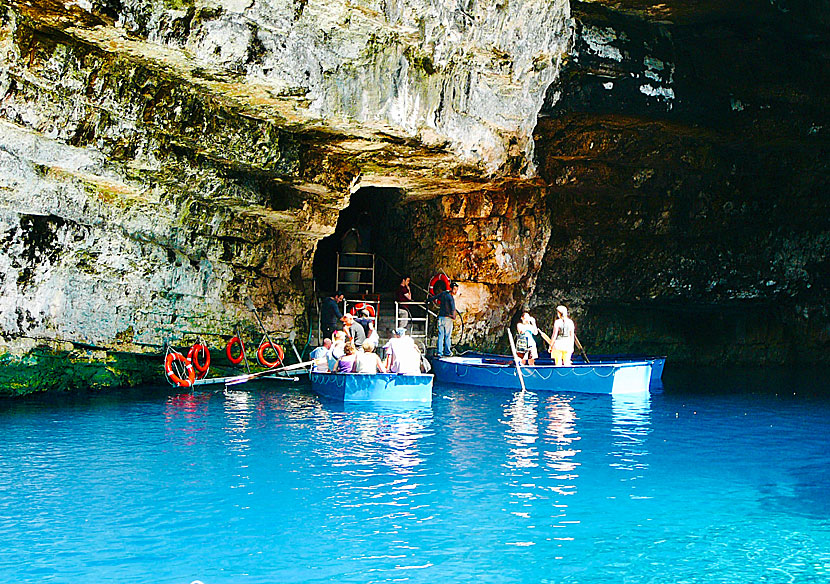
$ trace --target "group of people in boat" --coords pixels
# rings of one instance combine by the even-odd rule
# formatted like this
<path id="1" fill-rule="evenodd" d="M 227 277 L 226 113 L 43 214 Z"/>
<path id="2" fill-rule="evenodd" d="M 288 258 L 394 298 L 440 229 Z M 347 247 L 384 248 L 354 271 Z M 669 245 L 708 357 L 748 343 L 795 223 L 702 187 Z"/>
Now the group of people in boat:
<path id="1" fill-rule="evenodd" d="M 341 317 L 343 328 L 333 332 L 331 336 L 324 339 L 323 344 L 311 352 L 311 358 L 314 362 L 314 371 L 321 372 L 350 373 L 366 373 L 371 374 L 382 373 L 417 374 L 421 373 L 421 353 L 414 341 L 406 332 L 404 327 L 395 328 L 393 335 L 383 347 L 385 354 L 383 360 L 377 353 L 378 339 L 374 324 L 370 325 L 371 335 L 360 340 L 358 334 L 362 327 L 349 313 Z"/>
<path id="2" fill-rule="evenodd" d="M 327 337 L 323 345 L 311 353 L 319 363 L 316 370 L 324 371 L 366 373 L 387 372 L 410 372 L 417 373 L 421 371 L 421 355 L 413 339 L 407 335 L 404 327 L 395 330 L 394 335 L 385 346 L 385 360 L 376 353 L 379 341 L 375 320 L 366 309 L 358 318 L 349 313 L 342 314 L 339 307 L 346 297 L 339 290 L 322 302 L 322 322 Z M 516 351 L 522 365 L 534 365 L 539 356 L 536 336 L 541 335 L 548 344 L 548 349 L 556 366 L 571 366 L 575 343 L 575 325 L 565 306 L 559 304 L 556 308 L 557 317 L 554 323 L 551 337 L 540 331 L 534 317 L 524 310 L 517 325 Z M 436 354 L 438 358 L 452 356 L 451 337 L 457 312 L 455 300 L 459 287 L 458 282 L 450 282 L 449 288 L 427 297 L 427 302 L 438 302 L 438 336 Z M 411 301 L 410 278 L 404 276 L 396 292 L 396 299 L 400 302 Z M 325 365 L 322 358 L 325 354 Z"/>
<path id="3" fill-rule="evenodd" d="M 574 321 L 568 317 L 568 311 L 565 306 L 560 305 L 556 307 L 557 317 L 554 323 L 552 336 L 548 337 L 539 330 L 535 318 L 530 315 L 528 311 L 523 311 L 517 326 L 518 337 L 516 341 L 516 350 L 522 365 L 528 365 L 533 366 L 539 355 L 535 335 L 542 335 L 549 343 L 549 353 L 557 366 L 571 366 L 576 337 Z"/>

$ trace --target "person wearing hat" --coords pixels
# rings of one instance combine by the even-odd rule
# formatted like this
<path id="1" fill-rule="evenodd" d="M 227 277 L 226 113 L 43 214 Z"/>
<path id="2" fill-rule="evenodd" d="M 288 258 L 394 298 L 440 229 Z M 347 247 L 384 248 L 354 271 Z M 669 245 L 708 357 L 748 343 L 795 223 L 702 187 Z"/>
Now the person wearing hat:
<path id="1" fill-rule="evenodd" d="M 386 351 L 386 367 L 389 372 L 403 374 L 417 374 L 421 373 L 421 355 L 413 339 L 406 334 L 406 329 L 402 327 L 393 330 L 394 336 L 390 339 L 384 347 Z"/>
<path id="2" fill-rule="evenodd" d="M 451 343 L 451 337 L 454 325 L 454 320 L 457 314 L 454 296 L 458 293 L 459 283 L 452 281 L 449 289 L 428 297 L 426 302 L 436 301 L 440 302 L 438 317 L 438 340 L 436 352 L 438 357 L 448 357 L 452 356 Z"/>
<path id="3" fill-rule="evenodd" d="M 574 350 L 575 328 L 574 322 L 568 316 L 568 309 L 561 305 L 556 308 L 558 318 L 555 322 L 549 351 L 557 366 L 565 365 L 572 366 L 571 357 Z"/>

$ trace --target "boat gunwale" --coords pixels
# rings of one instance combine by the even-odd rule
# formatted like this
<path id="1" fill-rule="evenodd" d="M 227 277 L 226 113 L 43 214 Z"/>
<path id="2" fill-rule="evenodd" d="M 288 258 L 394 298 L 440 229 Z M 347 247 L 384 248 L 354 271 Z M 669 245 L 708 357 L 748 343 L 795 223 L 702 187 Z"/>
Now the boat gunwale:
<path id="1" fill-rule="evenodd" d="M 451 357 L 441 357 L 436 359 L 448 364 L 459 365 L 476 368 L 492 369 L 496 368 L 503 369 L 515 369 L 517 364 L 513 361 L 508 361 L 506 357 L 494 354 L 475 353 L 475 355 L 465 357 L 465 354 L 456 355 Z M 539 369 L 557 369 L 561 370 L 574 369 L 581 369 L 601 367 L 606 368 L 619 368 L 648 365 L 652 367 L 652 363 L 649 358 L 648 360 L 644 360 L 617 362 L 581 363 L 577 363 L 569 365 L 556 365 L 553 363 L 548 363 L 529 365 L 520 365 L 521 368 L 530 370 Z M 483 359 L 488 358 L 499 358 L 499 363 L 486 363 Z M 465 360 L 480 359 L 479 362 Z M 450 359 L 466 359 L 462 360 L 456 361 Z"/>

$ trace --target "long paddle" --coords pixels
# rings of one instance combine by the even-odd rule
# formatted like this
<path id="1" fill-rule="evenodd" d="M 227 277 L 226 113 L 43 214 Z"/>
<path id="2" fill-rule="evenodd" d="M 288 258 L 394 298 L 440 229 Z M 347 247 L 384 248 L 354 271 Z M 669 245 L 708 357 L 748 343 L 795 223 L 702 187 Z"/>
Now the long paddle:
<path id="1" fill-rule="evenodd" d="M 252 379 L 266 375 L 304 368 L 315 363 L 315 360 L 304 362 L 278 368 L 273 368 L 250 374 L 239 376 L 227 382 L 226 385 L 231 385 L 240 383 L 244 383 Z"/>
<path id="2" fill-rule="evenodd" d="M 276 344 L 272 342 L 272 341 L 259 316 L 257 310 L 249 296 L 244 299 L 245 306 L 250 310 L 251 310 L 255 317 L 257 322 L 262 330 L 264 334 L 265 338 L 276 353 Z M 279 360 L 279 355 L 277 352 L 277 356 Z"/>
<path id="3" fill-rule="evenodd" d="M 511 330 L 508 328 L 507 330 L 512 352 L 521 386 L 523 392 L 526 391 L 525 385 L 521 368 L 520 362 Z"/>
<path id="4" fill-rule="evenodd" d="M 582 345 L 574 333 L 574 337 L 575 343 L 577 347 L 580 351 L 586 363 L 590 363 L 590 362 L 584 349 Z"/>
<path id="5" fill-rule="evenodd" d="M 590 363 L 590 362 L 584 349 L 574 333 L 574 338 L 576 346 L 580 351 L 586 363 Z M 540 334 L 544 340 L 548 343 L 549 347 L 550 347 L 552 343 L 551 338 L 547 334 L 540 330 Z"/>

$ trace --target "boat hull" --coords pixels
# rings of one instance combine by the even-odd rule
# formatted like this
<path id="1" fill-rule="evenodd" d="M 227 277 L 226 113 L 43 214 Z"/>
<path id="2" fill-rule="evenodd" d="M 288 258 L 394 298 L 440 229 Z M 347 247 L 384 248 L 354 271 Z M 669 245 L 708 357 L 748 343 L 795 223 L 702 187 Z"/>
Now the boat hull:
<path id="1" fill-rule="evenodd" d="M 636 354 L 612 354 L 602 355 L 598 354 L 594 355 L 588 354 L 589 363 L 622 363 L 636 361 L 644 361 L 648 362 L 652 365 L 650 383 L 652 389 L 663 387 L 662 375 L 666 360 L 666 356 L 652 356 Z M 573 355 L 573 360 L 574 364 L 585 363 L 581 356 Z"/>
<path id="2" fill-rule="evenodd" d="M 433 375 L 403 375 L 387 373 L 369 374 L 329 373 L 311 372 L 311 386 L 313 391 L 324 397 L 338 401 L 357 403 L 431 403 L 432 399 Z"/>
<path id="3" fill-rule="evenodd" d="M 591 364 L 576 364 L 569 367 L 546 364 L 521 367 L 522 376 L 526 389 L 534 391 L 562 391 L 605 394 L 624 394 L 645 393 L 649 392 L 652 366 L 648 361 L 628 361 L 619 363 Z M 434 359 L 433 370 L 439 382 L 491 388 L 520 389 L 521 385 L 513 359 L 505 356 L 461 356 Z"/>

